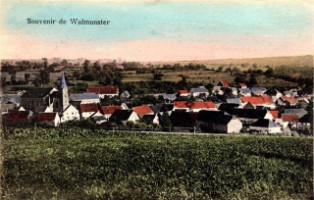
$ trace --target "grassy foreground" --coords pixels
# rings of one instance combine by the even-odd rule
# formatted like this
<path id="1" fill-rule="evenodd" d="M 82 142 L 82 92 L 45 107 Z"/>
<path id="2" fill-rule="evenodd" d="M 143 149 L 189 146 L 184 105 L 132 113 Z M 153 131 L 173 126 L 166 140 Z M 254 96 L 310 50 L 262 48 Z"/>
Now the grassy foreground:
<path id="1" fill-rule="evenodd" d="M 156 199 L 283 199 L 307 199 L 311 196 L 312 186 L 312 138 L 305 138 L 253 136 L 211 135 L 205 136 L 183 135 L 158 135 L 139 133 L 112 133 L 100 130 L 93 130 L 73 128 L 69 129 L 38 129 L 16 129 L 10 133 L 6 142 L 5 173 L 8 199 Z"/>

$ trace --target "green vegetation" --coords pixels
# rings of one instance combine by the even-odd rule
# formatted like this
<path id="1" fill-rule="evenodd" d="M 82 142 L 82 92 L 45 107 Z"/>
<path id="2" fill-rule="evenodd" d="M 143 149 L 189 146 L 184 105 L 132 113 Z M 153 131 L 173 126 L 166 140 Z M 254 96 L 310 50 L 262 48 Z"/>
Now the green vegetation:
<path id="1" fill-rule="evenodd" d="M 46 129 L 41 128 L 25 129 L 14 129 L 7 132 L 5 166 L 5 173 L 8 198 L 17 199 L 133 199 L 244 199 L 307 199 L 311 196 L 312 180 L 312 138 L 305 138 L 227 135 L 169 135 L 123 132 L 110 132 L 97 129 L 74 128 Z"/>

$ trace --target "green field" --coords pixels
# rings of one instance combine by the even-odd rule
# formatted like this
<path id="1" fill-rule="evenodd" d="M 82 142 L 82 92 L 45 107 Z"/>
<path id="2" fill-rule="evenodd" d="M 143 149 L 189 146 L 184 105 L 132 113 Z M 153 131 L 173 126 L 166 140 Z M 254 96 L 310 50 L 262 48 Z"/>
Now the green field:
<path id="1" fill-rule="evenodd" d="M 173 135 L 118 132 L 113 133 L 97 129 L 93 130 L 76 128 L 66 129 L 49 129 L 37 128 L 35 129 L 15 129 L 10 132 L 6 141 L 5 172 L 8 199 L 154 199 L 298 199 L 309 199 L 312 189 L 312 138 L 233 135 Z"/>

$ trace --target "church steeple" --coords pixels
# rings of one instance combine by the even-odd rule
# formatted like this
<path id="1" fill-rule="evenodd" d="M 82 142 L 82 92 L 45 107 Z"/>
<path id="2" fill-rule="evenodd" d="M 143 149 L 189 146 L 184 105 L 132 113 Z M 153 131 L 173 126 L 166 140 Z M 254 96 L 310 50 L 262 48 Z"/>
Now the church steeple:
<path id="1" fill-rule="evenodd" d="M 66 88 L 67 88 L 67 86 L 65 78 L 64 72 L 62 72 L 62 76 L 60 85 L 61 87 L 61 89 Z"/>
<path id="2" fill-rule="evenodd" d="M 68 88 L 67 86 L 65 76 L 63 71 L 61 80 L 60 84 L 62 103 L 62 111 L 63 111 L 70 105 L 69 102 Z"/>

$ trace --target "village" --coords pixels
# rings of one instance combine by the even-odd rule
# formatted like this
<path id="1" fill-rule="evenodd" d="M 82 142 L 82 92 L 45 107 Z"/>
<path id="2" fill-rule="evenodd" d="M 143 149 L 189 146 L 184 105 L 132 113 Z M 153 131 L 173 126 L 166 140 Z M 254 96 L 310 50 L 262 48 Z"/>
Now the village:
<path id="1" fill-rule="evenodd" d="M 222 80 L 210 91 L 202 85 L 194 88 L 180 89 L 176 93 L 170 94 L 164 93 L 151 95 L 155 98 L 161 99 L 163 103 L 153 104 L 145 104 L 134 106 L 130 98 L 131 94 L 127 91 L 119 91 L 119 87 L 113 85 L 101 86 L 87 86 L 86 91 L 81 93 L 69 93 L 65 74 L 61 73 L 59 88 L 46 88 L 36 87 L 4 94 L 1 98 L 2 105 L 3 125 L 16 127 L 37 125 L 48 127 L 59 127 L 64 124 L 86 122 L 94 124 L 101 128 L 110 129 L 135 130 L 166 131 L 218 133 L 244 133 L 286 135 L 311 135 L 312 125 L 312 99 L 312 95 L 299 95 L 297 88 L 281 92 L 275 89 L 268 90 L 264 87 L 255 86 L 250 88 L 244 83 L 234 84 Z M 118 98 L 121 104 L 104 106 L 100 102 L 105 98 Z M 214 102 L 217 97 L 225 97 L 223 102 Z"/>

